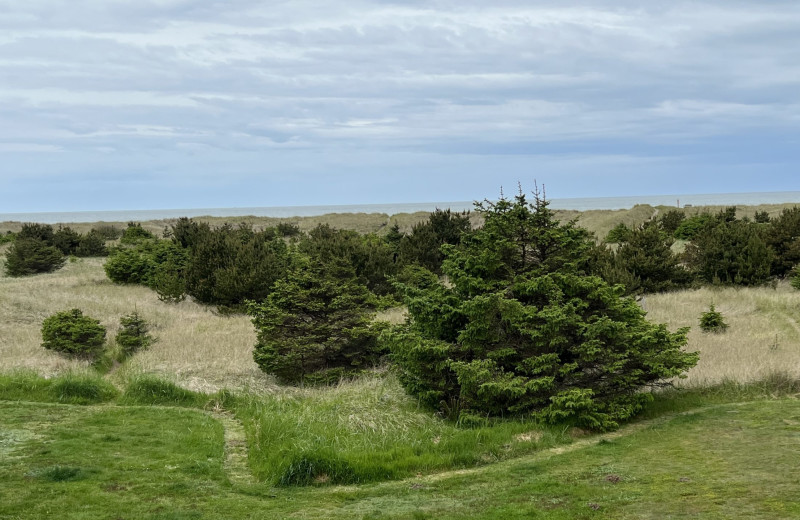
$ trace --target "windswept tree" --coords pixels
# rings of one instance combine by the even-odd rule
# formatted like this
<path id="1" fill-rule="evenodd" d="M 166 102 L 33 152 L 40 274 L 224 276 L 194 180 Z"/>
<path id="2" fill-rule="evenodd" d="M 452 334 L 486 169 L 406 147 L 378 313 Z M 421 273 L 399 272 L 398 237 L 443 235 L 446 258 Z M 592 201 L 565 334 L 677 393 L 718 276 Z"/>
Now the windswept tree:
<path id="1" fill-rule="evenodd" d="M 671 333 L 665 326 L 650 323 L 635 302 L 598 277 L 587 274 L 593 245 L 588 232 L 571 223 L 557 222 L 544 197 L 535 191 L 532 203 L 521 193 L 512 200 L 503 199 L 478 205 L 485 217 L 484 227 L 464 238 L 460 246 L 444 246 L 443 271 L 451 282 L 445 286 L 433 277 L 415 277 L 423 283 L 401 285 L 410 314 L 409 323 L 384 335 L 400 371 L 400 380 L 407 390 L 425 403 L 465 422 L 476 416 L 529 415 L 547 421 L 564 421 L 599 430 L 615 428 L 620 422 L 636 414 L 650 397 L 642 389 L 663 384 L 697 364 L 697 354 L 684 352 L 686 329 Z"/>

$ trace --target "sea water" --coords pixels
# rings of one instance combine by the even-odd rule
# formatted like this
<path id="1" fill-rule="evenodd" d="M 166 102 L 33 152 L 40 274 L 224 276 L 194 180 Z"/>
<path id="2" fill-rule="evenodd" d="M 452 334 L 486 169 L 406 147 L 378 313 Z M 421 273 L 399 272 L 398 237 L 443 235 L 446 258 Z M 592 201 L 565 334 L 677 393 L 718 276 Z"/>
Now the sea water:
<path id="1" fill-rule="evenodd" d="M 258 216 L 283 218 L 324 215 L 330 213 L 381 213 L 389 215 L 422 211 L 432 211 L 438 208 L 459 211 L 474 209 L 474 201 L 344 205 L 269 207 L 164 209 L 67 212 L 13 213 L 0 213 L 0 221 L 36 222 L 48 224 L 78 222 L 117 222 L 140 221 L 186 217 L 213 216 L 221 217 Z M 800 203 L 800 192 L 761 192 L 757 193 L 670 195 L 551 199 L 550 209 L 580 210 L 605 209 L 609 210 L 630 208 L 637 204 L 676 206 L 729 205 L 746 205 Z"/>

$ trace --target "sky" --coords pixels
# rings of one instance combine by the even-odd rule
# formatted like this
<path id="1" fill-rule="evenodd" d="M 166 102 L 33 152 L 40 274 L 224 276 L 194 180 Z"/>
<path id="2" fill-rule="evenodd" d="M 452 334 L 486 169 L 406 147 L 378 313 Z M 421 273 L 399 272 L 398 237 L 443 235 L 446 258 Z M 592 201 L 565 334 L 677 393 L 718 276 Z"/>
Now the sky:
<path id="1" fill-rule="evenodd" d="M 131 209 L 281 206 L 475 200 L 543 183 L 550 198 L 800 190 L 800 3 L 795 0 L 638 1 L 500 0 L 487 1 L 241 0 L 0 0 L 0 213 Z"/>

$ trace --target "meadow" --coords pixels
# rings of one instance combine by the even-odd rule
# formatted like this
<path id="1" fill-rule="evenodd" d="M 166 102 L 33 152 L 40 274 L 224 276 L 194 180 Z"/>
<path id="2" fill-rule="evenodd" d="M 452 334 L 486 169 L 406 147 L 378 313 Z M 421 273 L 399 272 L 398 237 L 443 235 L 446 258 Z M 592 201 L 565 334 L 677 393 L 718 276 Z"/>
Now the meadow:
<path id="1" fill-rule="evenodd" d="M 547 427 L 520 420 L 493 420 L 480 427 L 462 428 L 424 409 L 405 393 L 388 367 L 329 387 L 303 388 L 281 386 L 257 368 L 251 356 L 256 334 L 247 316 L 224 314 L 190 301 L 166 305 L 147 287 L 113 285 L 102 270 L 103 258 L 72 259 L 60 271 L 17 279 L 0 274 L 0 476 L 0 518 L 45 518 L 57 513 L 66 518 L 315 518 L 797 518 L 800 487 L 792 477 L 799 455 L 797 441 L 800 431 L 800 293 L 785 283 L 759 288 L 703 288 L 646 296 L 641 303 L 652 321 L 667 323 L 671 330 L 692 325 L 687 349 L 700 352 L 700 363 L 670 390 L 660 392 L 641 418 L 612 433 L 596 435 L 578 429 Z M 157 343 L 101 376 L 84 362 L 69 360 L 41 348 L 40 322 L 53 313 L 73 306 L 100 320 L 113 339 L 121 316 L 136 311 L 152 324 Z M 639 206 L 631 210 L 581 214 L 580 222 L 599 234 L 622 220 L 631 225 L 652 215 L 658 208 Z M 713 302 L 731 326 L 724 335 L 699 332 L 698 316 Z M 338 225 L 365 230 L 385 229 L 391 218 L 332 216 Z M 402 321 L 402 308 L 382 312 L 377 319 Z M 409 215 L 402 225 L 410 227 L 417 217 Z M 165 223 L 146 223 L 155 232 Z M 300 229 L 317 225 L 309 220 Z"/>

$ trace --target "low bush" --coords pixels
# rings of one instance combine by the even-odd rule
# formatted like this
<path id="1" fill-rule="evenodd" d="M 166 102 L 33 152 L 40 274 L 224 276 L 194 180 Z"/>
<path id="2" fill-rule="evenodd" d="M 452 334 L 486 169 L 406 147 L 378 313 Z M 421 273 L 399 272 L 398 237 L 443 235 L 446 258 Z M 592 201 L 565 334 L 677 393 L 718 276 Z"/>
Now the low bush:
<path id="1" fill-rule="evenodd" d="M 700 318 L 700 327 L 704 332 L 719 333 L 723 332 L 729 327 L 724 321 L 723 315 L 720 312 L 716 311 L 714 304 L 710 304 L 709 311 L 703 313 Z"/>
<path id="2" fill-rule="evenodd" d="M 102 354 L 105 342 L 106 330 L 98 320 L 83 315 L 82 311 L 78 309 L 73 309 L 57 313 L 47 318 L 43 322 L 41 332 L 43 341 L 42 346 L 46 349 L 55 351 L 72 357 L 93 360 Z"/>

